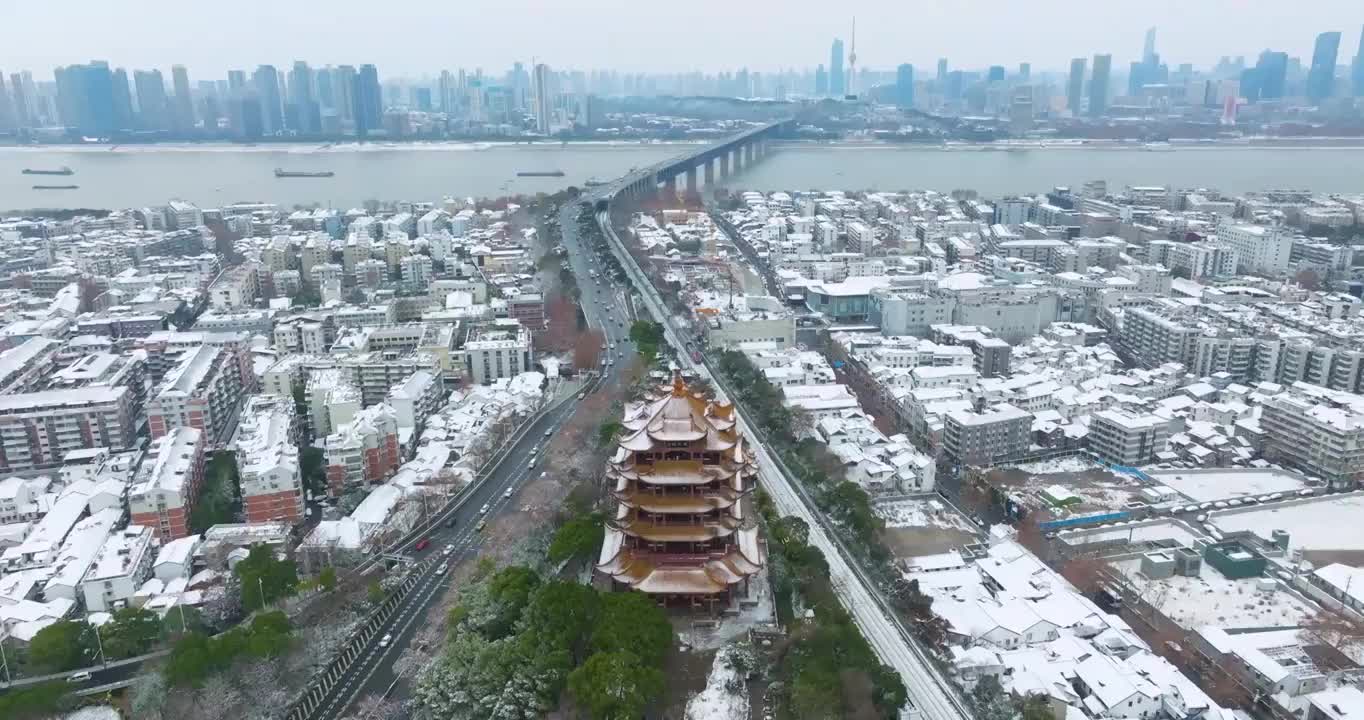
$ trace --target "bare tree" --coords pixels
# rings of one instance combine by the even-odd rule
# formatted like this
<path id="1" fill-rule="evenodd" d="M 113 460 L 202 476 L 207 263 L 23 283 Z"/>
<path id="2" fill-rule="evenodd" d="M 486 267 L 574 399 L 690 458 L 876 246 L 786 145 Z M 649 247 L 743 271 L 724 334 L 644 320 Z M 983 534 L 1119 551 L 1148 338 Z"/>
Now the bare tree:
<path id="1" fill-rule="evenodd" d="M 1306 641 L 1335 648 L 1348 655 L 1364 646 L 1364 620 L 1350 611 L 1323 607 L 1317 613 L 1300 624 L 1299 635 Z"/>
<path id="2" fill-rule="evenodd" d="M 1069 560 L 1061 567 L 1060 574 L 1077 589 L 1084 593 L 1091 593 L 1099 589 L 1107 577 L 1109 570 L 1107 563 L 1098 557 L 1077 557 Z"/>

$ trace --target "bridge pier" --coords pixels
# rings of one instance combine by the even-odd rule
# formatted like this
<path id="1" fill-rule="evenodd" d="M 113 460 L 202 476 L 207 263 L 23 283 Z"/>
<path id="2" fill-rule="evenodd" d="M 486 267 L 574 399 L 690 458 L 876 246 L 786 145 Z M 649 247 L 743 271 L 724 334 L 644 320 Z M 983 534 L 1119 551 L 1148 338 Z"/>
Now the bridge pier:
<path id="1" fill-rule="evenodd" d="M 676 175 L 672 176 L 668 176 L 664 181 L 664 186 L 663 190 L 664 194 L 664 200 L 669 202 L 675 200 L 677 196 L 677 190 Z"/>
<path id="2" fill-rule="evenodd" d="M 686 171 L 686 191 L 688 198 L 699 196 L 697 169 L 694 165 Z"/>
<path id="3" fill-rule="evenodd" d="M 725 151 L 719 156 L 720 174 L 722 181 L 728 178 L 730 173 L 730 159 L 728 151 Z"/>
<path id="4" fill-rule="evenodd" d="M 742 173 L 745 166 L 744 159 L 744 152 L 743 147 L 738 147 L 733 150 L 734 155 L 733 158 L 734 173 L 738 174 Z"/>
<path id="5" fill-rule="evenodd" d="M 708 190 L 710 188 L 715 184 L 714 175 L 714 163 L 713 159 L 707 159 L 704 165 L 704 183 Z"/>
<path id="6" fill-rule="evenodd" d="M 746 155 L 746 165 L 751 168 L 755 163 L 755 151 L 754 144 L 750 143 L 743 148 Z"/>

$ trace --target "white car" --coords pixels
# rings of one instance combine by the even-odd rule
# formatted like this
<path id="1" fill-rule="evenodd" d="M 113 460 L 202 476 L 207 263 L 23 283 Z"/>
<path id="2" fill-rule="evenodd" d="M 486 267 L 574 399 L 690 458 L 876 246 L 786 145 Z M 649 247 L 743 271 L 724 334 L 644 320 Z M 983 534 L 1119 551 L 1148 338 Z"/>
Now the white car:
<path id="1" fill-rule="evenodd" d="M 502 497 L 509 499 L 513 496 L 514 492 L 514 488 L 507 488 L 504 493 Z"/>
<path id="2" fill-rule="evenodd" d="M 438 575 L 444 575 L 448 570 L 448 563 L 443 563 L 437 568 L 436 573 Z"/>
<path id="3" fill-rule="evenodd" d="M 384 648 L 388 647 L 392 641 L 392 634 L 385 634 L 379 642 L 379 647 Z"/>
<path id="4" fill-rule="evenodd" d="M 488 504 L 485 504 L 480 508 L 479 513 L 480 515 L 484 515 L 488 512 L 490 508 Z"/>
<path id="5" fill-rule="evenodd" d="M 443 552 L 444 555 L 448 555 L 452 554 L 456 547 L 452 544 L 447 544 L 444 549 Z"/>

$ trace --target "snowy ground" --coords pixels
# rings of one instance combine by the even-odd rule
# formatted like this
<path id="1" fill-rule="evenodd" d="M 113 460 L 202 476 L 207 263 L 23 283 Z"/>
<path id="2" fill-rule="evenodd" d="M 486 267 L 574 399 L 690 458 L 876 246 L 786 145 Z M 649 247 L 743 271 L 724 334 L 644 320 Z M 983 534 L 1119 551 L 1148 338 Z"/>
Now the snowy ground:
<path id="1" fill-rule="evenodd" d="M 110 706 L 91 706 L 81 708 L 63 716 L 63 720 L 121 720 L 121 716 L 117 709 Z"/>
<path id="2" fill-rule="evenodd" d="M 1359 521 L 1364 515 L 1364 494 L 1354 493 L 1347 495 L 1331 495 L 1309 499 L 1276 503 L 1250 508 L 1209 513 L 1208 523 L 1223 533 L 1248 531 L 1265 540 L 1271 540 L 1272 530 L 1283 530 L 1289 533 L 1289 546 L 1307 551 L 1364 550 L 1364 524 Z"/>
<path id="3" fill-rule="evenodd" d="M 874 512 L 884 520 L 888 528 L 926 527 L 959 530 L 973 533 L 978 529 L 953 509 L 938 499 L 913 499 L 911 500 L 899 500 L 874 504 Z"/>
<path id="4" fill-rule="evenodd" d="M 750 581 L 748 601 L 738 605 L 737 614 L 725 614 L 716 626 L 697 625 L 674 623 L 678 632 L 679 643 L 692 649 L 703 650 L 715 650 L 745 635 L 753 628 L 774 623 L 776 616 L 766 568 Z"/>
<path id="5" fill-rule="evenodd" d="M 1230 580 L 1204 562 L 1199 578 L 1178 576 L 1152 581 L 1139 574 L 1140 558 L 1113 562 L 1113 567 L 1121 572 L 1139 589 L 1142 598 L 1185 629 L 1194 629 L 1204 625 L 1216 625 L 1227 629 L 1272 626 L 1294 626 L 1315 613 L 1313 607 L 1296 595 L 1281 588 L 1268 593 L 1257 590 L 1257 579 Z"/>
<path id="6" fill-rule="evenodd" d="M 745 680 L 739 668 L 743 665 L 745 655 L 751 656 L 751 649 L 741 645 L 728 645 L 716 653 L 705 689 L 689 701 L 686 708 L 686 720 L 747 720 L 750 705 Z M 749 656 L 747 663 L 753 662 Z"/>
<path id="7" fill-rule="evenodd" d="M 1081 472 L 1095 468 L 1097 463 L 1084 456 L 1071 456 L 1063 458 L 1020 464 L 1013 466 L 1022 471 L 1034 474 L 1053 474 Z"/>
<path id="8" fill-rule="evenodd" d="M 1207 502 L 1249 496 L 1294 492 L 1306 487 L 1301 479 L 1291 474 L 1276 470 L 1242 469 L 1228 469 L 1209 471 L 1198 470 L 1166 471 L 1148 473 L 1154 482 L 1165 485 L 1179 492 L 1195 502 Z"/>

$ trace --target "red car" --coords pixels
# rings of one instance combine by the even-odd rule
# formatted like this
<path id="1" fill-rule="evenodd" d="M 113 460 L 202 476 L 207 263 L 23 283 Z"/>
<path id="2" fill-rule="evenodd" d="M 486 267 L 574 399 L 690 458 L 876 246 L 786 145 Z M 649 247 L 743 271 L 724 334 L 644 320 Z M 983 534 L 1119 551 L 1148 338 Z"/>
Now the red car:
<path id="1" fill-rule="evenodd" d="M 417 541 L 417 542 L 414 546 L 414 551 L 421 551 L 425 549 L 430 545 L 431 541 L 430 537 L 425 537 Z"/>

